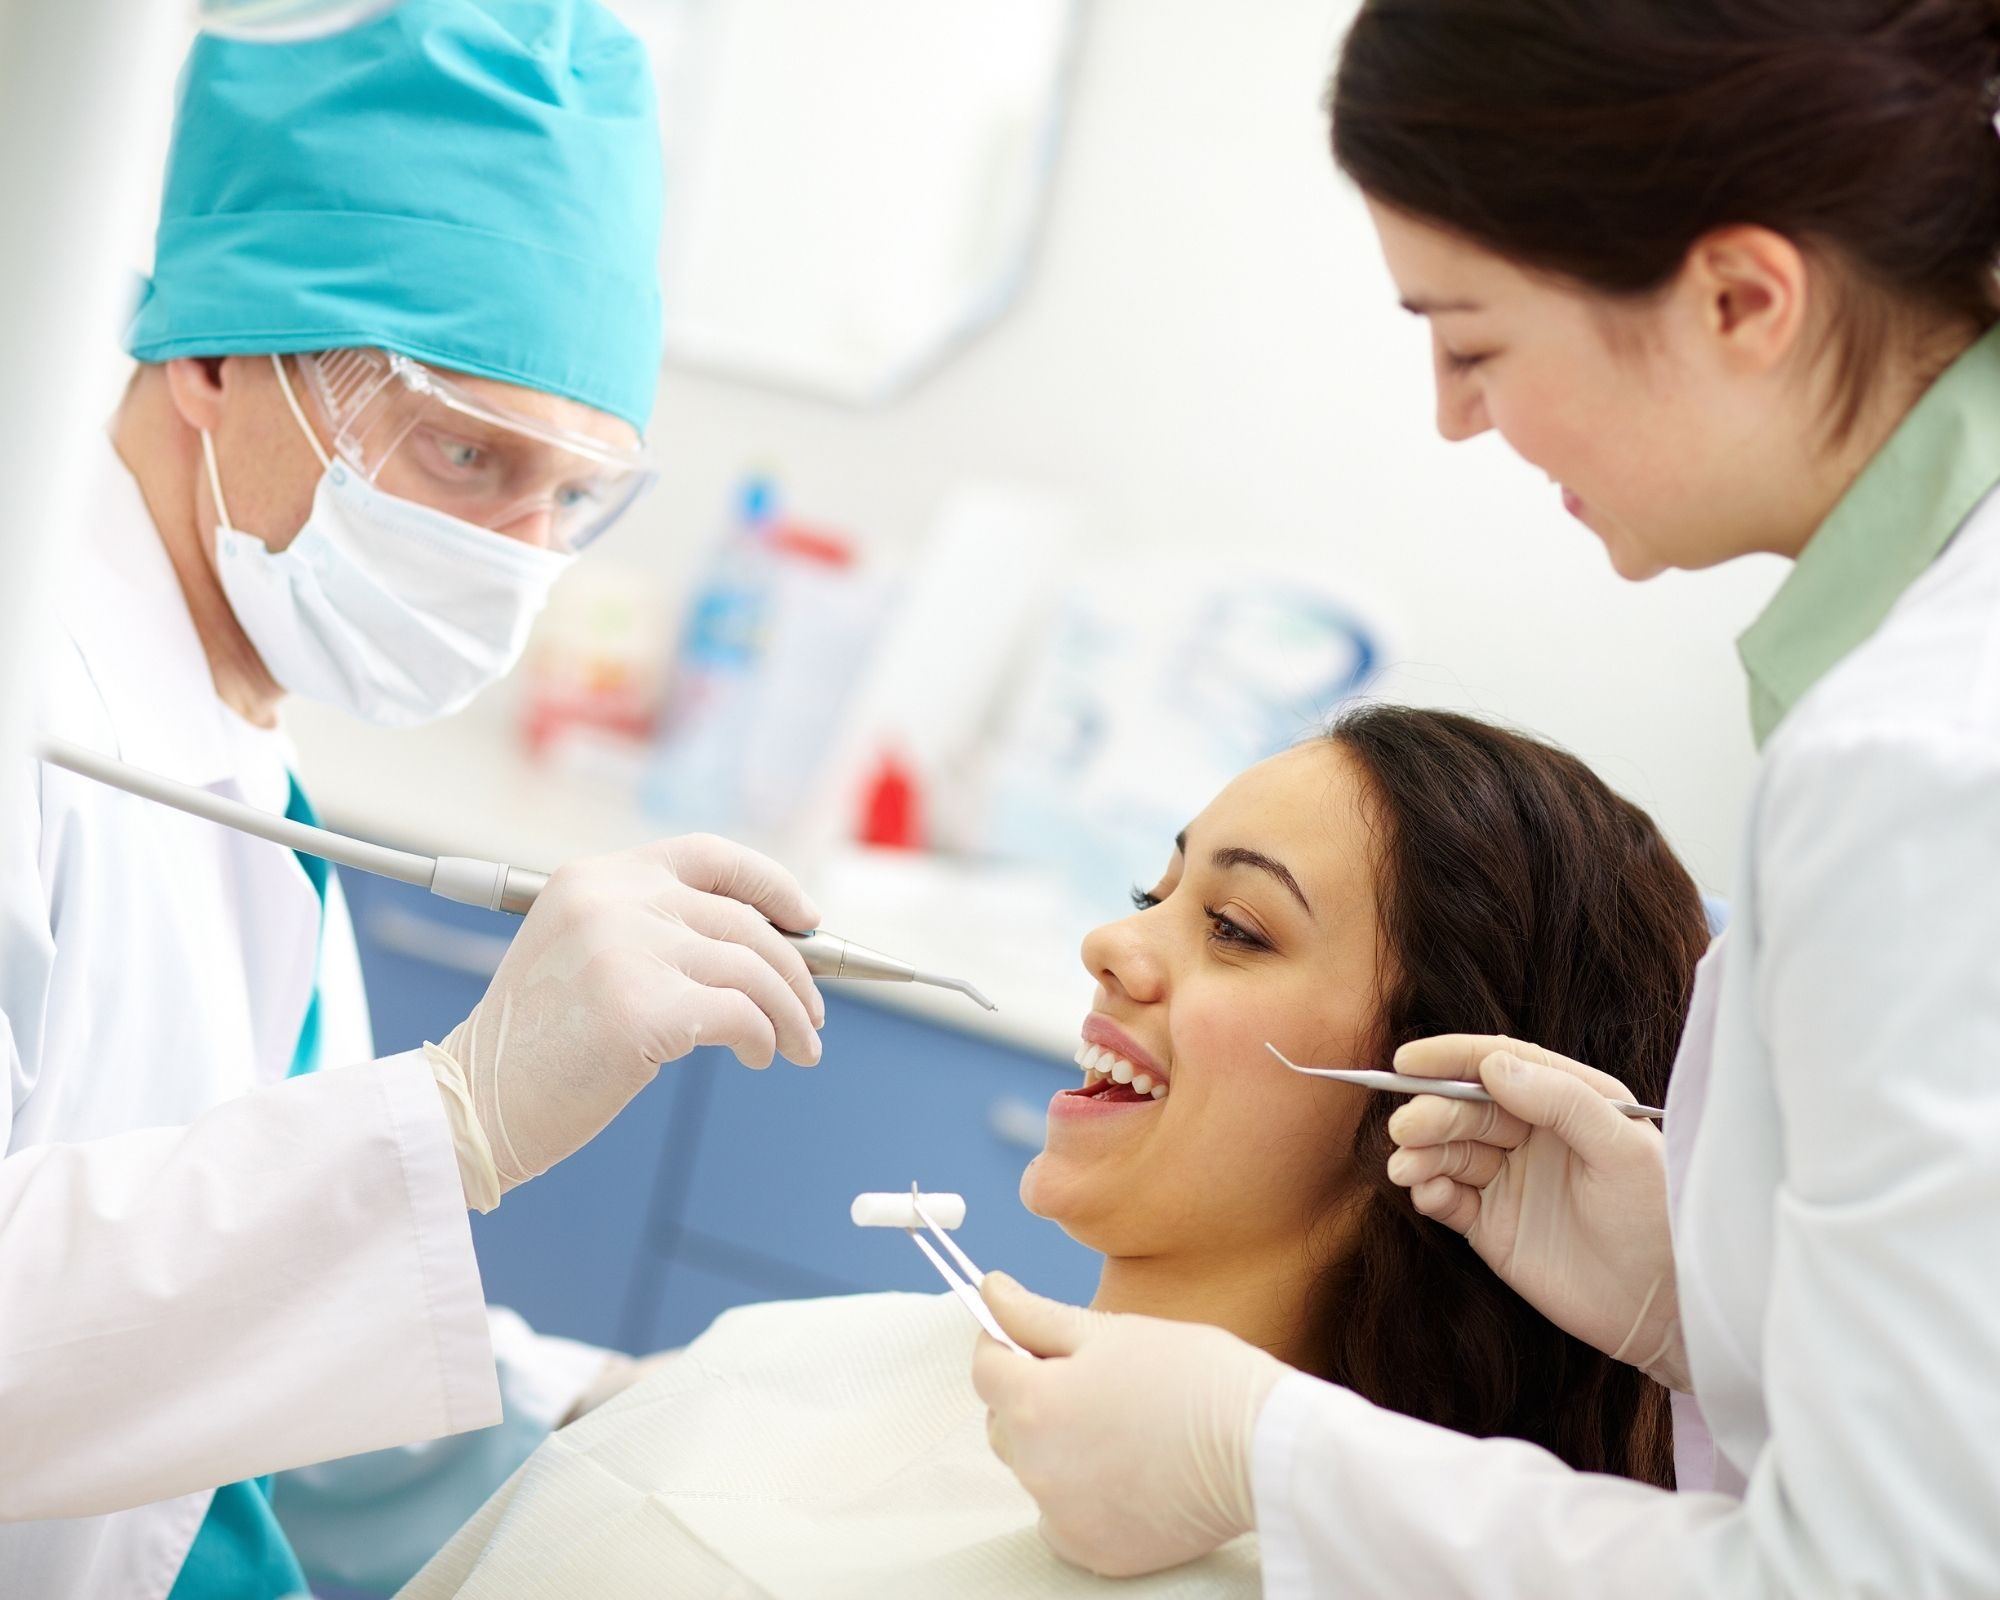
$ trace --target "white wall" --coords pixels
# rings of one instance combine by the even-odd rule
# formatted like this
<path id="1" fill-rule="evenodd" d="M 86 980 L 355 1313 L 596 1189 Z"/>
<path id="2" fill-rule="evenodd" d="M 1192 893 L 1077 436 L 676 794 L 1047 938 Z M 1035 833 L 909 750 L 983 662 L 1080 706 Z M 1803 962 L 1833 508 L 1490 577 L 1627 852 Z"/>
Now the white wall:
<path id="1" fill-rule="evenodd" d="M 682 374 L 665 378 L 652 434 L 668 466 L 665 484 L 613 539 L 621 555 L 682 573 L 745 465 L 772 463 L 793 506 L 892 548 L 915 540 L 951 484 L 966 477 L 1012 476 L 1075 494 L 1107 547 L 1141 561 L 1157 550 L 1306 566 L 1388 601 L 1407 657 L 1384 692 L 1501 717 L 1560 740 L 1660 818 L 1704 885 L 1727 890 L 1753 752 L 1732 641 L 1780 575 L 1772 563 L 1632 587 L 1615 578 L 1590 534 L 1563 514 L 1555 489 L 1490 439 L 1448 449 L 1432 431 L 1427 335 L 1397 308 L 1357 196 L 1331 166 L 1319 96 L 1351 6 L 1335 0 L 1089 0 L 1082 64 L 1046 242 L 1022 303 L 982 343 L 898 405 L 866 414 Z"/>

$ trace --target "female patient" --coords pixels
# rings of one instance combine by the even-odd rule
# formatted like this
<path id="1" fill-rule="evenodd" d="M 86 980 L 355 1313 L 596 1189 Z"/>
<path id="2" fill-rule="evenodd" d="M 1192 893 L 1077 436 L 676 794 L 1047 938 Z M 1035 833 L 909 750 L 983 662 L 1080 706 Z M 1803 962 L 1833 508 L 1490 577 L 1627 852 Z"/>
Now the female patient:
<path id="1" fill-rule="evenodd" d="M 1698 893 L 1649 820 L 1568 756 L 1517 734 L 1445 713 L 1377 706 L 1237 778 L 1178 838 L 1162 880 L 1136 894 L 1136 912 L 1089 935 L 1082 956 L 1099 987 L 1083 1030 L 1085 1081 L 1051 1102 L 1046 1145 L 1022 1178 L 1023 1202 L 1105 1256 L 1096 1306 L 1216 1324 L 1385 1406 L 1469 1433 L 1530 1439 L 1577 1467 L 1671 1483 L 1666 1393 L 1539 1319 L 1447 1229 L 1419 1217 L 1385 1175 L 1394 1098 L 1286 1073 L 1263 1047 L 1313 1063 L 1383 1063 L 1404 1040 L 1453 1031 L 1513 1034 L 1579 1059 L 1628 1062 L 1632 1095 L 1659 1104 L 1706 931 Z M 742 1308 L 727 1315 L 659 1373 L 547 1443 L 410 1586 L 409 1596 L 954 1595 L 1091 1592 L 1103 1582 L 1058 1563 L 1036 1536 L 1034 1505 L 987 1449 L 984 1412 L 967 1378 L 975 1325 L 950 1296 L 873 1295 Z M 1117 1586 L 1141 1594 L 1256 1594 L 1255 1545 L 1246 1539 L 1189 1568 Z"/>

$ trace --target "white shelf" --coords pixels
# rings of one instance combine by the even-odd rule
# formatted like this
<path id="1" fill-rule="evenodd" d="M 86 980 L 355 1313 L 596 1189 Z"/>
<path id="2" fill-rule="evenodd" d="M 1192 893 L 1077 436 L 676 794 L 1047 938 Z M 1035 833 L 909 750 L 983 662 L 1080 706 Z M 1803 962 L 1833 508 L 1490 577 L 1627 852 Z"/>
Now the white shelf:
<path id="1" fill-rule="evenodd" d="M 1034 875 L 906 853 L 847 848 L 804 855 L 779 840 L 746 840 L 783 861 L 800 876 L 825 912 L 830 930 L 927 968 L 968 978 L 1000 1006 L 989 1014 L 955 993 L 908 985 L 863 983 L 838 986 L 842 993 L 1066 1061 L 1074 1052 L 1093 989 L 1076 952 L 1093 917 L 1054 885 Z M 302 777 L 326 825 L 361 837 L 430 854 L 461 854 L 544 871 L 575 857 L 629 848 L 666 831 L 637 808 L 628 783 L 596 785 L 528 761 L 499 711 L 480 706 L 446 722 L 415 730 L 386 732 L 300 701 L 286 709 L 287 728 L 297 746 Z"/>

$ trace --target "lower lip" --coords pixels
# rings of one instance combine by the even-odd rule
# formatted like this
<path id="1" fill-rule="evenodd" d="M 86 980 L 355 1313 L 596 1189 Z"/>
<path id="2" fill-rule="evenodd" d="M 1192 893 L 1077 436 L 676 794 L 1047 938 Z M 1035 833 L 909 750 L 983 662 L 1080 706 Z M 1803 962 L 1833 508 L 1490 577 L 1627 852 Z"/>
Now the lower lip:
<path id="1" fill-rule="evenodd" d="M 1565 510 L 1573 517 L 1579 520 L 1585 520 L 1585 509 L 1584 502 L 1571 490 L 1564 488 L 1562 492 L 1562 500 Z"/>
<path id="2" fill-rule="evenodd" d="M 1095 1096 L 1086 1096 L 1065 1089 L 1052 1096 L 1048 1113 L 1053 1117 L 1090 1119 L 1124 1113 L 1141 1112 L 1157 1107 L 1162 1102 L 1149 1097 L 1145 1100 L 1111 1101 Z"/>

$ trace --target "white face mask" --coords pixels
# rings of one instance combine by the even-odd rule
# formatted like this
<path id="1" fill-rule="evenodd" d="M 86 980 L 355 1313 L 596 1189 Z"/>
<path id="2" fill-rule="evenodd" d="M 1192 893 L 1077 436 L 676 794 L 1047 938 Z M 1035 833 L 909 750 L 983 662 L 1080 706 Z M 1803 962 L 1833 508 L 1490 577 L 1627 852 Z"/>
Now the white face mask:
<path id="1" fill-rule="evenodd" d="M 287 401 L 324 467 L 306 523 L 287 548 L 277 551 L 229 522 L 209 433 L 201 439 L 217 514 L 217 565 L 222 589 L 240 624 L 280 687 L 382 726 L 405 726 L 453 713 L 510 670 L 524 649 L 529 627 L 573 557 L 516 540 L 376 489 L 341 459 L 329 460 L 301 412 L 281 363 L 273 358 Z"/>

